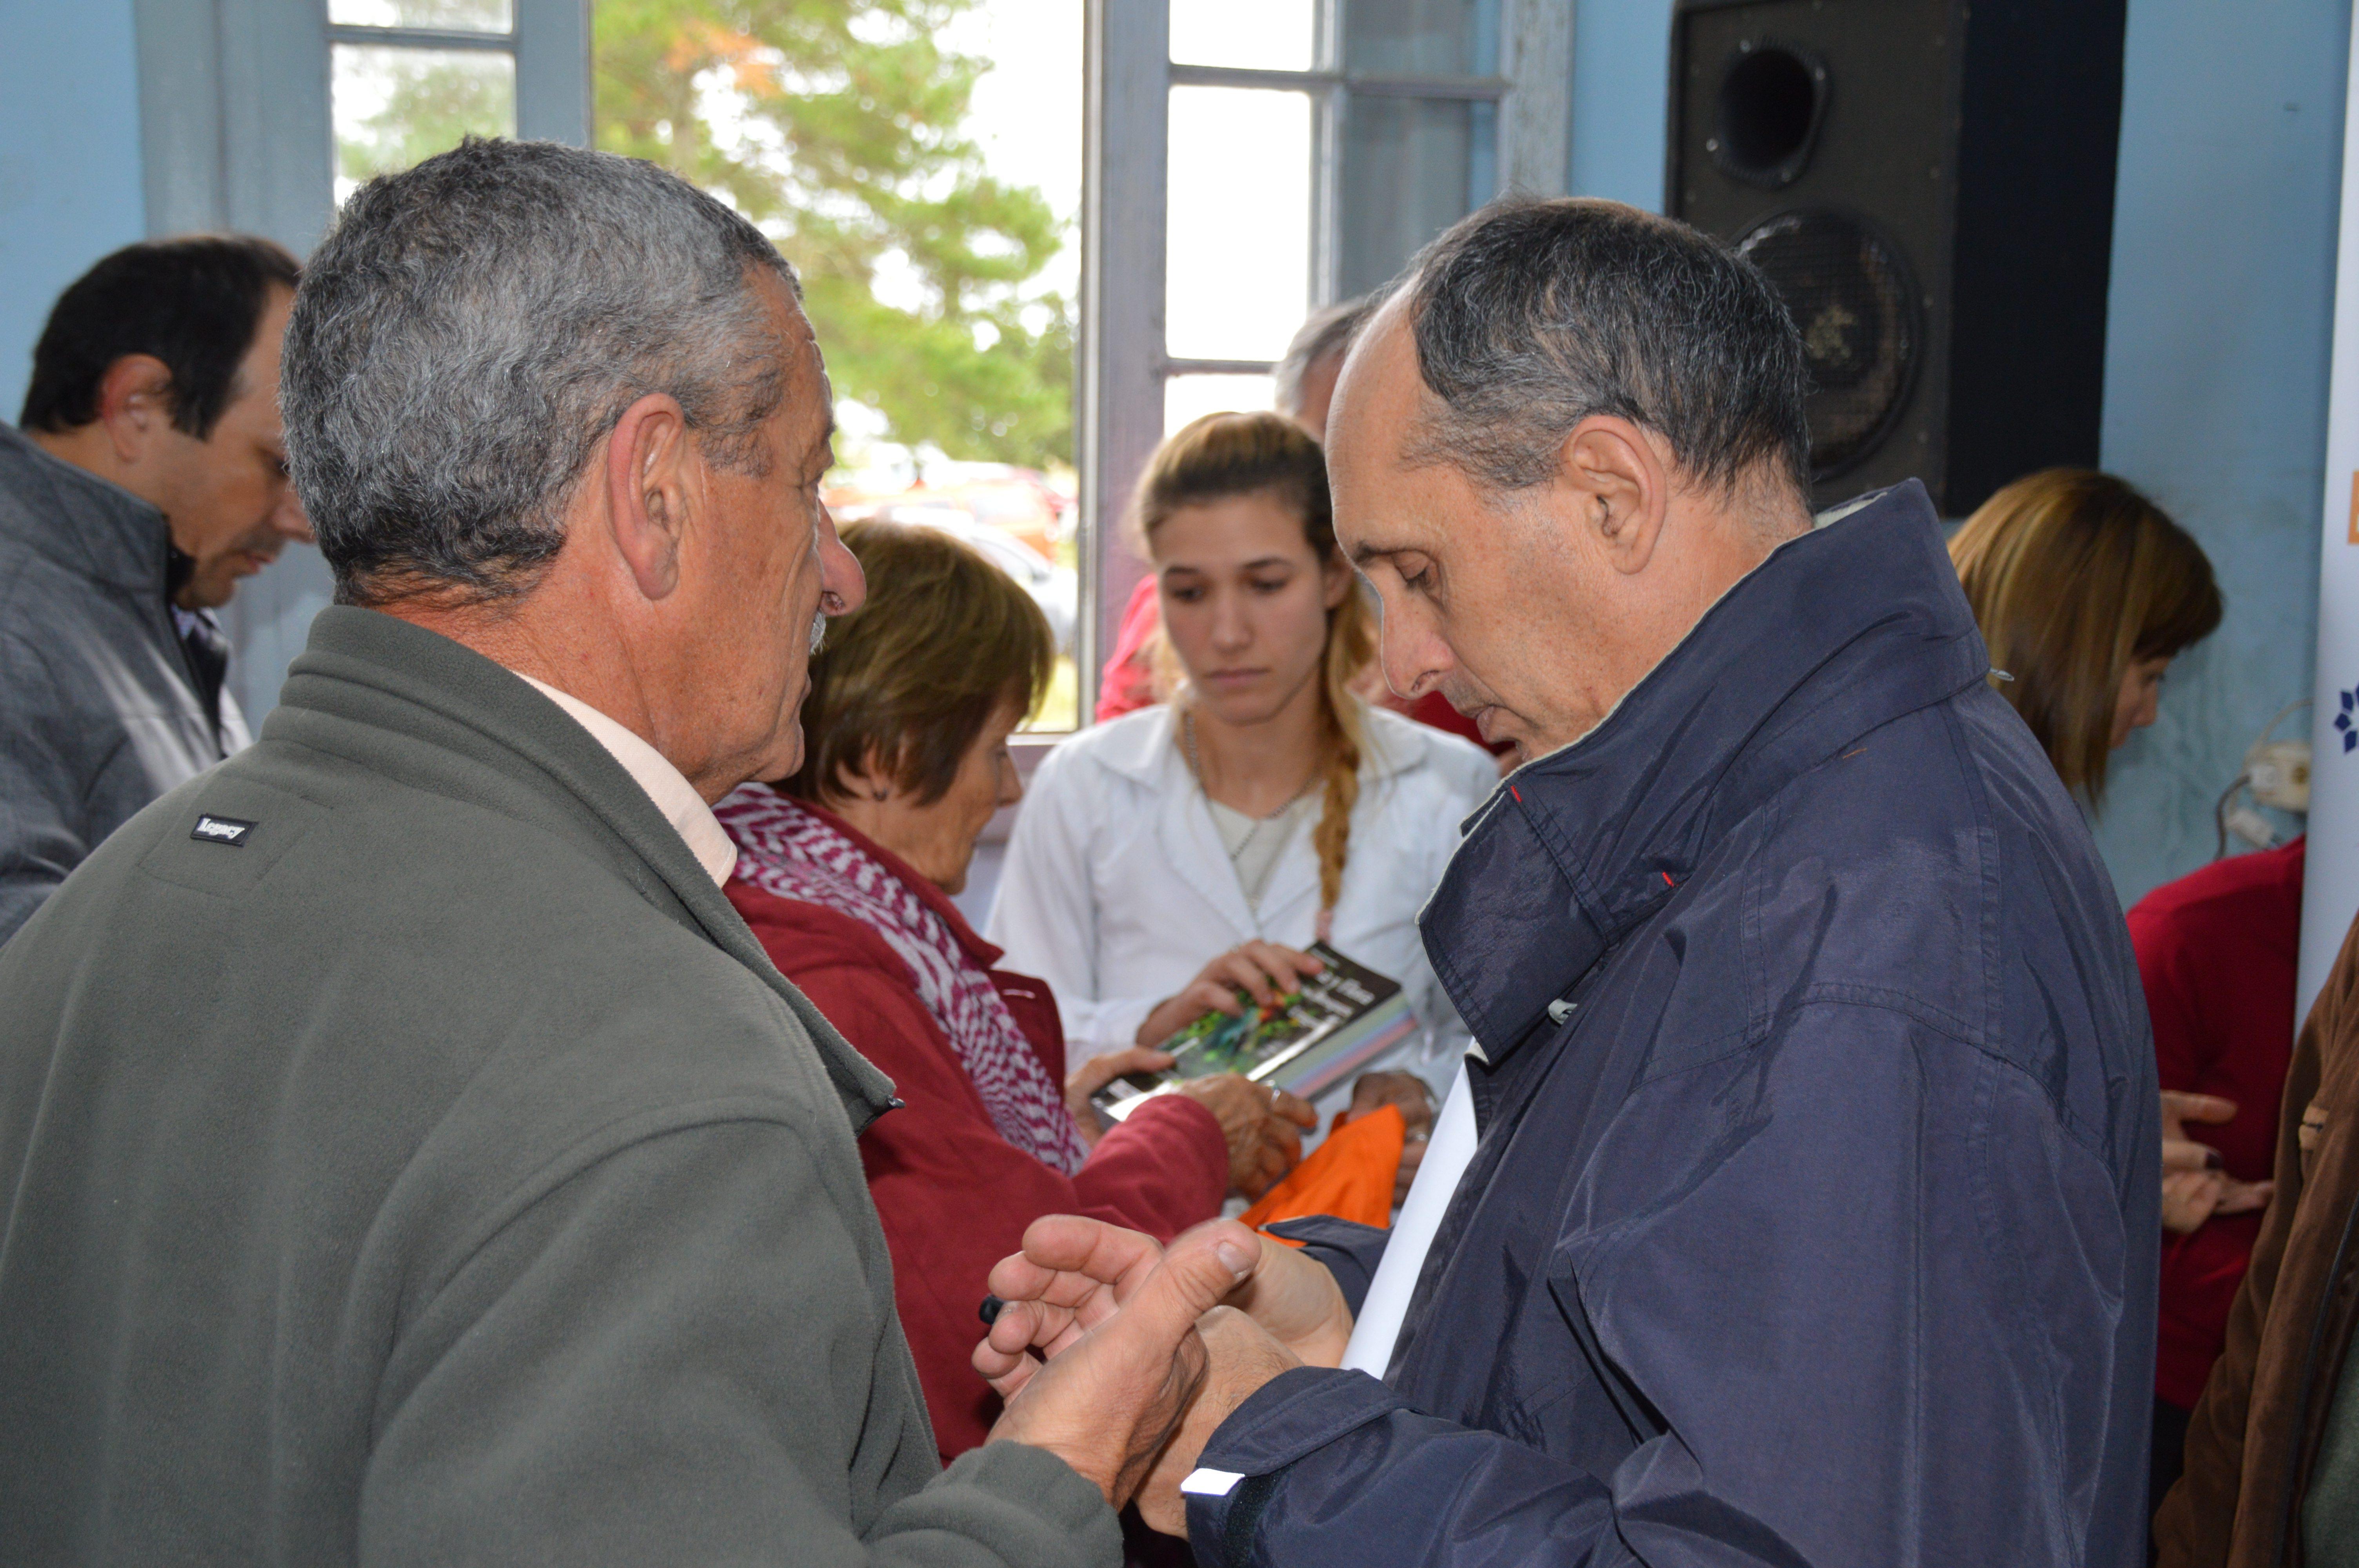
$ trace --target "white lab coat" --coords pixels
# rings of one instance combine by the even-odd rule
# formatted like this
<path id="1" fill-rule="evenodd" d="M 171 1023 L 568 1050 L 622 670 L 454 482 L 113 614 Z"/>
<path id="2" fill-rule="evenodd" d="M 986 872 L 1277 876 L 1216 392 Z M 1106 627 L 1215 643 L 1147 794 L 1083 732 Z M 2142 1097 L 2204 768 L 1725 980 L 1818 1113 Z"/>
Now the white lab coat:
<path id="1" fill-rule="evenodd" d="M 1132 1044 L 1145 1015 L 1187 985 L 1213 956 L 1256 936 L 1300 948 L 1313 942 L 1319 905 L 1318 863 L 1310 818 L 1295 827 L 1272 871 L 1256 918 L 1178 744 L 1170 709 L 1156 706 L 1074 736 L 1044 759 L 1019 809 L 987 927 L 987 939 L 1006 949 L 1006 968 L 1046 979 L 1056 996 L 1074 1061 Z M 1403 983 L 1412 1009 L 1433 1034 L 1389 1064 L 1439 1072 L 1446 1084 L 1467 1036 L 1430 968 L 1415 921 L 1460 840 L 1461 825 L 1497 784 L 1494 760 L 1470 742 L 1378 708 L 1367 711 L 1360 789 L 1330 942 L 1338 951 Z"/>

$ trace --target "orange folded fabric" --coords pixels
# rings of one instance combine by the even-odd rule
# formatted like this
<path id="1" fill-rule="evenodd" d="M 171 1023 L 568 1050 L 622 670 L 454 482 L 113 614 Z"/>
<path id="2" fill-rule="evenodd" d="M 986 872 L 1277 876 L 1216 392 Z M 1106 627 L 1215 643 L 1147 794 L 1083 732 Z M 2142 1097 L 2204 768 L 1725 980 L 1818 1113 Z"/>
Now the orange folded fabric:
<path id="1" fill-rule="evenodd" d="M 1320 1148 L 1241 1217 L 1244 1223 L 1257 1229 L 1275 1221 L 1323 1214 L 1382 1228 L 1389 1224 L 1394 1186 L 1406 1139 L 1406 1124 L 1397 1107 L 1389 1105 L 1357 1119 L 1342 1118 Z"/>

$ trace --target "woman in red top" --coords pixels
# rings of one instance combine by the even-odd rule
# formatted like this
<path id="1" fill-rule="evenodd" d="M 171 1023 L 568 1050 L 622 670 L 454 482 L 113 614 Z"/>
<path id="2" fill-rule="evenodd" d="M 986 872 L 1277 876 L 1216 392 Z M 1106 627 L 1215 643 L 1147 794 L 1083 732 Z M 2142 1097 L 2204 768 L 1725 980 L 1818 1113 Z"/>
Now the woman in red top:
<path id="1" fill-rule="evenodd" d="M 715 808 L 741 851 L 727 893 L 776 963 L 859 1050 L 894 1080 L 902 1107 L 879 1120 L 860 1141 L 870 1185 L 894 1261 L 897 1304 L 945 1460 L 984 1443 L 998 1402 L 970 1363 L 989 1267 L 1016 1249 L 1029 1221 L 1049 1212 L 1088 1215 L 1166 1238 L 1216 1214 L 1231 1187 L 1257 1195 L 1295 1162 L 1310 1107 L 1231 1075 L 1194 1081 L 1102 1130 L 1085 1101 L 1114 1074 L 1170 1060 L 1149 1051 L 1097 1058 L 1068 1082 L 1056 1002 L 1042 983 L 994 968 L 1000 953 L 975 934 L 953 904 L 983 826 L 1020 794 L 1006 741 L 1046 686 L 1054 645 L 1047 620 L 1019 587 L 961 542 L 925 529 L 867 523 L 843 530 L 869 580 L 864 608 L 832 623 L 801 713 L 811 737 L 802 770 L 778 786 L 745 785 Z"/>

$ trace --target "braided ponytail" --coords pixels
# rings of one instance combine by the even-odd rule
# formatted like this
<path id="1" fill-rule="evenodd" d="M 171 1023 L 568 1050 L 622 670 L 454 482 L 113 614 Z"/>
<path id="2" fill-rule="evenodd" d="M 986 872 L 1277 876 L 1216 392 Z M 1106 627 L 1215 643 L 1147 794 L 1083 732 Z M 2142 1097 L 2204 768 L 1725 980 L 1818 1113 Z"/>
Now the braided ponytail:
<path id="1" fill-rule="evenodd" d="M 1373 656 L 1375 638 L 1365 589 L 1355 580 L 1343 600 L 1331 613 L 1321 675 L 1327 734 L 1321 814 L 1311 838 L 1319 859 L 1321 900 L 1317 935 L 1322 941 L 1328 938 L 1348 856 L 1352 815 L 1358 802 L 1364 728 L 1363 701 L 1350 687 Z"/>
<path id="2" fill-rule="evenodd" d="M 1291 420 L 1275 413 L 1208 414 L 1169 438 L 1152 458 L 1139 482 L 1133 516 L 1143 547 L 1159 524 L 1177 509 L 1234 495 L 1273 492 L 1301 515 L 1307 539 L 1323 567 L 1334 562 L 1338 552 L 1323 456 L 1317 443 Z M 1375 655 L 1375 618 L 1365 589 L 1356 581 L 1330 612 L 1320 673 L 1324 722 L 1321 815 L 1311 835 L 1320 870 L 1319 937 L 1326 940 L 1343 882 L 1364 746 L 1364 703 L 1350 687 Z M 1155 657 L 1158 696 L 1166 701 L 1186 701 L 1184 673 L 1172 648 L 1158 631 Z"/>

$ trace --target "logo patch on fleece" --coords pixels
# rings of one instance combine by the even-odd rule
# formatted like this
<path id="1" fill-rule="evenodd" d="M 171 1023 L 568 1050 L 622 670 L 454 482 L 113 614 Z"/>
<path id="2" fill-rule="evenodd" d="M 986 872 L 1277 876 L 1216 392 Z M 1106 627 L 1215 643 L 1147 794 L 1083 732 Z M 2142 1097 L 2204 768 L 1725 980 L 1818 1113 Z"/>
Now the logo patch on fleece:
<path id="1" fill-rule="evenodd" d="M 258 823 L 251 821 L 236 819 L 201 813 L 190 837 L 196 841 L 220 844 L 231 847 L 243 847 Z"/>

